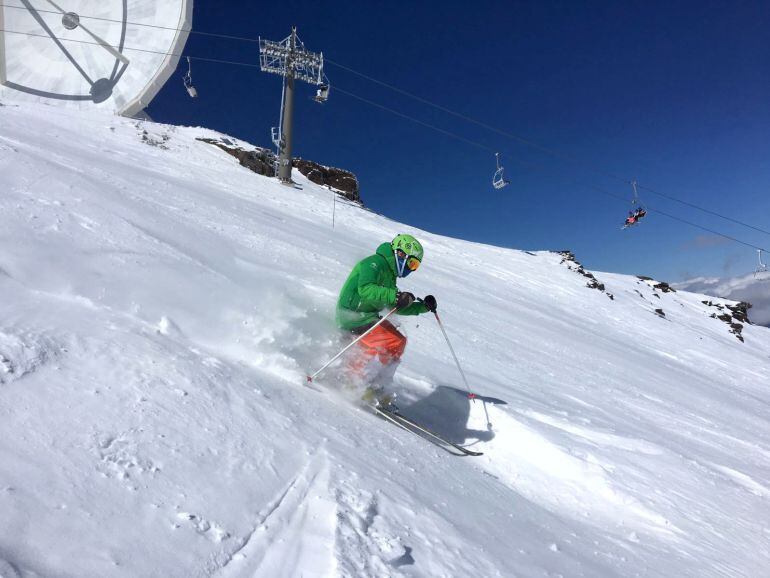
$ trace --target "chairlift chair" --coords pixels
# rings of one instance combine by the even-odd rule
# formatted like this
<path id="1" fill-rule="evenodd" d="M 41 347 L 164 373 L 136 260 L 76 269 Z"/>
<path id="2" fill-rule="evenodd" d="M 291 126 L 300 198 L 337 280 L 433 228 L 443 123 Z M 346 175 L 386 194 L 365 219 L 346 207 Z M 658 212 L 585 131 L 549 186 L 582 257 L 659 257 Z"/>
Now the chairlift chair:
<path id="1" fill-rule="evenodd" d="M 622 229 L 626 229 L 639 223 L 641 219 L 645 217 L 647 213 L 647 210 L 645 206 L 639 198 L 637 190 L 637 185 L 636 181 L 632 181 L 633 193 L 633 198 L 630 203 L 635 207 L 630 213 L 629 217 L 627 217 Z"/>
<path id="2" fill-rule="evenodd" d="M 499 160 L 499 153 L 496 153 L 496 163 L 497 169 L 493 177 L 492 184 L 495 189 L 501 189 L 510 184 L 510 181 L 505 179 L 503 176 L 504 167 L 501 166 Z"/>
<path id="3" fill-rule="evenodd" d="M 756 278 L 758 274 L 762 273 L 766 273 L 768 270 L 767 264 L 762 261 L 762 250 L 757 248 L 758 261 L 758 265 L 754 273 L 754 278 Z"/>
<path id="4" fill-rule="evenodd" d="M 193 86 L 192 82 L 191 73 L 191 60 L 189 56 L 187 58 L 188 66 L 188 70 L 183 79 L 184 85 L 187 91 L 191 98 L 197 98 L 198 94 L 197 89 Z"/>
<path id="5" fill-rule="evenodd" d="M 328 83 L 321 84 L 313 99 L 319 103 L 323 103 L 327 101 L 329 96 L 330 86 Z"/>

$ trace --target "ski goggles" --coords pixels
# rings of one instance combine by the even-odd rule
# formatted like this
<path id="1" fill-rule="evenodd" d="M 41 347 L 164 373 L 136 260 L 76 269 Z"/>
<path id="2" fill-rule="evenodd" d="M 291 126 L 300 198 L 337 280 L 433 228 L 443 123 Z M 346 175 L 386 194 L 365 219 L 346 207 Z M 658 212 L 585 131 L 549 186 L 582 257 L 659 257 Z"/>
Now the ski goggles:
<path id="1" fill-rule="evenodd" d="M 411 271 L 415 271 L 419 268 L 420 264 L 420 260 L 413 256 L 407 256 L 406 259 L 406 267 Z"/>

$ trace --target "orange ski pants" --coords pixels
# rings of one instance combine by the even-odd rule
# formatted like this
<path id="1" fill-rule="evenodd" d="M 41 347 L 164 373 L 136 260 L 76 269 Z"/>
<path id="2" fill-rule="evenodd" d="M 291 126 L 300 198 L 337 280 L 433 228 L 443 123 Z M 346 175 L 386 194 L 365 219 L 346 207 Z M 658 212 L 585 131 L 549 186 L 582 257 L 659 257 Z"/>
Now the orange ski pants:
<path id="1" fill-rule="evenodd" d="M 358 353 L 349 365 L 356 374 L 362 372 L 364 368 L 374 357 L 378 357 L 380 362 L 384 366 L 399 361 L 405 350 L 407 339 L 393 324 L 386 320 L 364 337 L 358 343 Z"/>

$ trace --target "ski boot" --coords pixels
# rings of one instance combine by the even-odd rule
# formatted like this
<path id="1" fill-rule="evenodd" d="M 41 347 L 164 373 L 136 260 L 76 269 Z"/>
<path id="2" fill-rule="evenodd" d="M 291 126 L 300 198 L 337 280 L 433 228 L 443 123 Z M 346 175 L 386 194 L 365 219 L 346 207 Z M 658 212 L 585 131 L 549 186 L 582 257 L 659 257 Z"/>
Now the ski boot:
<path id="1" fill-rule="evenodd" d="M 376 407 L 393 412 L 398 411 L 398 407 L 395 405 L 396 393 L 385 393 L 378 397 L 375 403 Z"/>
<path id="2" fill-rule="evenodd" d="M 396 393 L 386 393 L 383 387 L 379 386 L 368 386 L 364 392 L 361 398 L 366 404 L 392 411 L 397 409 L 394 403 L 396 397 Z"/>

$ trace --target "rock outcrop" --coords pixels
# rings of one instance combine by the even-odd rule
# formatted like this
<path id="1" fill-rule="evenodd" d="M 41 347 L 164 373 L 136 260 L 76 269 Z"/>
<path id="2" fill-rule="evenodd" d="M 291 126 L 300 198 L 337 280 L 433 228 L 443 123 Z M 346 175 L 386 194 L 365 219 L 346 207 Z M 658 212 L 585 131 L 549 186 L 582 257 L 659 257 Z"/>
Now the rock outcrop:
<path id="1" fill-rule="evenodd" d="M 657 281 L 650 277 L 644 276 L 637 276 L 637 278 L 648 283 L 654 290 L 662 291 L 660 292 L 665 293 L 671 292 L 674 293 L 677 291 L 668 284 L 669 283 Z"/>
<path id="2" fill-rule="evenodd" d="M 362 205 L 358 180 L 352 172 L 343 169 L 325 166 L 310 160 L 295 158 L 292 166 L 314 183 L 325 186 L 351 201 Z M 237 159 L 241 165 L 260 175 L 271 177 L 275 177 L 275 164 L 276 156 L 271 150 L 255 146 L 254 150 L 246 150 L 227 139 L 198 138 L 197 140 L 217 147 L 226 152 Z"/>
<path id="3" fill-rule="evenodd" d="M 563 257 L 560 264 L 565 264 L 571 270 L 585 277 L 589 280 L 585 285 L 589 288 L 598 290 L 604 293 L 613 301 L 615 296 L 605 290 L 605 285 L 598 280 L 591 272 L 585 270 L 581 263 L 576 258 L 572 252 L 568 250 L 555 252 Z"/>
<path id="4" fill-rule="evenodd" d="M 751 324 L 748 315 L 748 311 L 751 307 L 751 304 L 746 302 L 739 302 L 734 305 L 715 303 L 709 300 L 705 300 L 701 302 L 706 306 L 716 308 L 721 314 L 713 313 L 709 317 L 721 320 L 730 326 L 730 333 L 733 333 L 742 343 L 744 340 L 742 333 L 744 323 Z"/>
<path id="5" fill-rule="evenodd" d="M 315 162 L 299 158 L 293 159 L 293 167 L 297 168 L 301 173 L 314 183 L 328 187 L 339 192 L 349 200 L 357 203 L 361 203 L 359 184 L 355 175 L 349 171 L 342 169 L 332 167 L 328 167 Z"/>
<path id="6" fill-rule="evenodd" d="M 195 139 L 215 146 L 226 152 L 237 159 L 241 165 L 260 175 L 271 177 L 275 176 L 274 164 L 275 156 L 271 150 L 257 147 L 253 150 L 249 151 L 235 145 L 227 139 L 219 139 L 200 138 Z"/>

